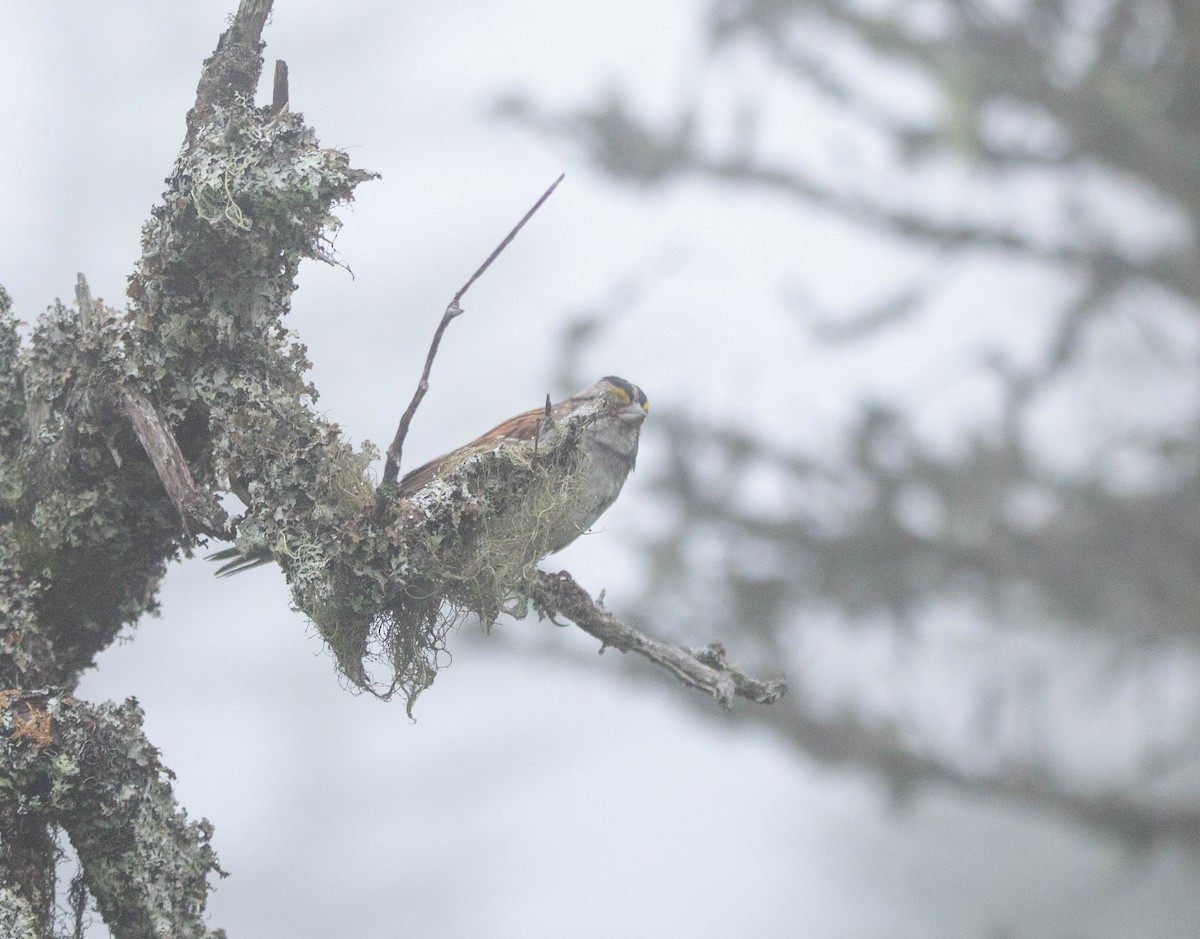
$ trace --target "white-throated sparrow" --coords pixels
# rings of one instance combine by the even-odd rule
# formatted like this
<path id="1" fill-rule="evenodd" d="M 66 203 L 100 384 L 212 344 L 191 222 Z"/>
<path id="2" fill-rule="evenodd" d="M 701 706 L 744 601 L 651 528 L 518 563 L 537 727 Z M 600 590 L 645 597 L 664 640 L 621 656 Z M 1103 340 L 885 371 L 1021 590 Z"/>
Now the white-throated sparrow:
<path id="1" fill-rule="evenodd" d="M 578 447 L 567 447 L 577 455 L 562 472 L 564 498 L 548 501 L 537 522 L 545 529 L 537 534 L 538 554 L 549 554 L 562 549 L 588 530 L 616 499 L 636 461 L 641 425 L 648 413 L 648 398 L 639 387 L 617 376 L 608 376 L 559 403 L 527 411 L 499 424 L 475 440 L 407 473 L 399 482 L 401 498 L 421 501 L 425 488 L 450 477 L 472 457 L 491 451 L 520 447 L 513 455 L 536 463 L 540 451 L 546 455 L 558 449 L 565 435 L 574 435 Z M 210 555 L 211 560 L 226 561 L 217 574 L 232 574 L 271 560 L 265 552 L 246 557 L 233 547 Z M 506 523 L 518 528 L 524 521 Z M 553 479 L 554 469 L 545 470 Z"/>
<path id="2" fill-rule="evenodd" d="M 470 443 L 409 472 L 400 481 L 402 495 L 411 496 L 473 454 L 501 445 L 517 444 L 531 450 L 554 446 L 557 436 L 565 432 L 578 433 L 582 452 L 584 475 L 567 503 L 551 523 L 546 553 L 559 551 L 589 529 L 616 499 L 636 461 L 640 429 L 650 407 L 644 391 L 626 380 L 615 376 L 608 376 L 557 404 L 525 412 L 507 420 Z"/>

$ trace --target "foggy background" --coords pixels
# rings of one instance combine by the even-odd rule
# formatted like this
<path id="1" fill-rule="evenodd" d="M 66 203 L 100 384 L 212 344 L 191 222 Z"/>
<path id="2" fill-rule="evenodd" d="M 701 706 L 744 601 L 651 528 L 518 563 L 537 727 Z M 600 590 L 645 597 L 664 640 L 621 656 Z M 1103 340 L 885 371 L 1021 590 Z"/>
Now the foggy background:
<path id="1" fill-rule="evenodd" d="M 652 401 L 636 473 L 596 531 L 541 566 L 568 569 L 619 616 L 662 638 L 697 646 L 718 639 L 751 674 L 788 676 L 790 695 L 771 709 L 739 703 L 734 714 L 573 630 L 525 619 L 452 637 L 453 660 L 407 721 L 402 706 L 347 694 L 273 567 L 219 582 L 199 557 L 169 574 L 160 615 L 105 653 L 79 690 L 91 702 L 136 696 L 189 816 L 210 818 L 225 879 L 210 899 L 211 922 L 235 936 L 443 936 L 1190 937 L 1200 932 L 1200 658 L 1197 647 L 1200 355 L 1200 15 L 1188 0 L 677 2 L 439 4 L 278 0 L 265 57 L 289 62 L 292 104 L 330 145 L 384 178 L 361 186 L 335 247 L 352 270 L 303 268 L 290 323 L 309 346 L 322 408 L 354 439 L 386 445 L 416 383 L 432 331 L 451 295 L 560 171 L 568 179 L 473 291 L 445 340 L 405 449 L 410 467 L 466 441 L 505 417 L 614 373 L 642 385 Z M 176 153 L 199 73 L 234 3 L 4 4 L 0 33 L 2 238 L 0 278 L 28 322 L 84 272 L 95 295 L 119 307 L 144 221 Z"/>

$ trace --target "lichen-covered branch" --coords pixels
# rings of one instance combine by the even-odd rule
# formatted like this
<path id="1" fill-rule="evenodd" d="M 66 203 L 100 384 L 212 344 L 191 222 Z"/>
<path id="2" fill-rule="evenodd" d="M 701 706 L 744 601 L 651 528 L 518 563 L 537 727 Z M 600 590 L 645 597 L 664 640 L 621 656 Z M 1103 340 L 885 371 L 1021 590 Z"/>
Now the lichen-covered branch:
<path id="1" fill-rule="evenodd" d="M 220 446 L 266 409 L 304 411 L 303 348 L 290 343 L 281 323 L 302 257 L 325 257 L 331 207 L 368 175 L 351 169 L 343 153 L 321 150 L 299 116 L 256 110 L 249 98 L 258 77 L 261 28 L 270 4 L 245 2 L 207 67 L 189 123 L 188 142 L 144 236 L 143 252 L 125 315 L 94 300 L 81 281 L 76 311 L 58 303 L 37 323 L 23 348 L 7 295 L 0 291 L 0 688 L 12 689 L 1 702 L 0 823 L 0 934 L 51 936 L 57 851 L 51 831 L 63 828 L 76 848 L 87 885 L 114 936 L 202 936 L 207 876 L 216 870 L 206 823 L 189 824 L 177 807 L 156 754 L 140 732 L 140 716 L 134 705 L 94 707 L 38 688 L 69 688 L 117 634 L 152 610 L 166 563 L 194 544 L 195 534 L 225 532 L 229 524 L 215 499 L 236 459 Z M 276 458 L 294 462 L 295 451 L 280 447 Z M 242 421 L 225 420 L 245 403 Z"/>
<path id="2" fill-rule="evenodd" d="M 207 936 L 202 920 L 208 875 L 217 871 L 207 823 L 188 823 L 175 804 L 165 769 L 142 733 L 136 704 L 90 706 L 67 694 L 115 636 L 153 610 L 166 565 L 206 536 L 235 537 L 241 551 L 264 553 L 281 563 L 297 608 L 314 621 L 349 681 L 384 696 L 400 690 L 411 703 L 432 680 L 449 624 L 470 612 L 489 623 L 504 611 L 523 614 L 530 569 L 549 549 L 547 525 L 580 480 L 579 428 L 569 419 L 547 431 L 531 451 L 484 447 L 416 494 L 373 484 L 368 472 L 374 448 L 353 448 L 316 408 L 305 349 L 284 324 L 299 267 L 306 258 L 337 264 L 330 241 L 339 224 L 333 214 L 372 174 L 352 167 L 346 153 L 323 147 L 288 99 L 284 68 L 279 68 L 272 105 L 255 107 L 269 0 L 244 0 L 202 72 L 183 147 L 147 224 L 124 312 L 100 302 L 79 278 L 75 309 L 57 303 L 22 343 L 6 294 L 0 300 L 0 689 L 0 814 L 0 929 L 40 937 L 53 933 L 54 827 L 64 829 L 78 853 L 84 879 L 114 937 Z M 638 650 L 727 705 L 738 695 L 767 702 L 779 696 L 783 684 L 755 682 L 726 664 L 718 647 L 692 654 L 629 631 L 568 590 L 561 574 L 556 593 L 541 591 L 539 604 L 577 619 L 611 645 Z M 228 490 L 243 498 L 245 513 L 230 520 L 217 498 Z M 511 234 L 458 293 L 456 301 L 511 239 Z M 398 473 L 398 443 L 388 473 Z"/>
<path id="3" fill-rule="evenodd" d="M 555 574 L 537 571 L 530 584 L 530 595 L 539 613 L 547 617 L 564 616 L 604 644 L 625 652 L 636 652 L 670 672 L 685 684 L 709 694 L 724 707 L 731 707 L 736 696 L 763 704 L 773 703 L 786 693 L 786 683 L 781 680 L 760 680 L 751 678 L 726 661 L 725 652 L 721 644 L 712 644 L 701 650 L 692 650 L 653 639 L 621 622 L 595 602 L 585 590 L 564 570 Z"/>
<path id="4" fill-rule="evenodd" d="M 121 389 L 121 410 L 129 421 L 155 468 L 188 531 L 220 537 L 232 536 L 229 518 L 212 492 L 203 490 L 195 483 L 184 457 L 172 433 L 147 397 L 135 391 Z"/>
<path id="5" fill-rule="evenodd" d="M 230 520 L 213 493 L 201 489 L 196 483 L 171 430 L 146 395 L 134 389 L 122 386 L 117 392 L 121 411 L 129 421 L 188 531 L 222 537 L 231 537 Z M 95 301 L 83 275 L 78 274 L 76 288 L 76 299 L 80 318 L 85 330 L 95 331 L 102 328 L 105 317 L 113 313 Z M 121 464 L 119 454 L 114 452 L 114 461 L 119 469 Z"/>
<path id="6" fill-rule="evenodd" d="M 262 33 L 273 6 L 273 0 L 240 0 L 239 7 L 228 28 L 220 37 L 213 55 L 205 63 L 198 86 L 195 103 L 187 118 L 187 142 L 193 143 L 203 124 L 212 116 L 215 109 L 227 107 L 235 103 L 237 99 L 252 100 L 260 77 L 262 65 Z"/>
<path id="7" fill-rule="evenodd" d="M 30 910 L 31 903 L 53 903 L 52 874 L 49 889 L 34 890 L 15 865 L 14 834 L 31 829 L 45 839 L 48 826 L 57 824 L 65 831 L 78 854 L 87 886 L 114 937 L 200 939 L 224 935 L 204 925 L 209 874 L 220 873 L 210 842 L 212 831 L 207 821 L 189 822 L 176 804 L 167 771 L 141 730 L 142 714 L 135 702 L 92 706 L 62 693 L 0 691 L 0 862 L 0 923 L 6 936 L 22 935 L 18 928 L 36 929 L 27 935 L 42 936 L 48 910 Z"/>

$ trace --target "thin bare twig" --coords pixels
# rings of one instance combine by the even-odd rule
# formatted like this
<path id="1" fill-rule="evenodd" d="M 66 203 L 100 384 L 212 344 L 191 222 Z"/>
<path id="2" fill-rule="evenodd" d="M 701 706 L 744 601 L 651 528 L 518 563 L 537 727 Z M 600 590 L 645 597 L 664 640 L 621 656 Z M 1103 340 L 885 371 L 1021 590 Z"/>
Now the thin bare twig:
<path id="1" fill-rule="evenodd" d="M 403 445 L 416 410 L 428 390 L 431 368 L 443 335 L 450 322 L 463 312 L 459 302 L 471 286 L 480 278 L 531 218 L 547 200 L 564 178 L 564 173 L 557 178 L 455 294 L 449 304 L 434 334 L 419 383 L 412 399 L 402 416 L 395 436 L 388 450 L 382 480 L 383 487 L 395 484 L 398 478 Z"/>
<path id="2" fill-rule="evenodd" d="M 541 615 L 552 618 L 557 614 L 565 617 L 606 645 L 620 650 L 637 652 L 673 674 L 686 685 L 708 693 L 726 708 L 731 707 L 735 697 L 742 697 L 761 704 L 775 703 L 786 693 L 787 685 L 783 680 L 766 681 L 751 678 L 726 661 L 724 648 L 714 643 L 703 649 L 691 650 L 654 639 L 628 626 L 598 605 L 584 589 L 565 570 L 554 574 L 536 571 L 529 594 Z"/>

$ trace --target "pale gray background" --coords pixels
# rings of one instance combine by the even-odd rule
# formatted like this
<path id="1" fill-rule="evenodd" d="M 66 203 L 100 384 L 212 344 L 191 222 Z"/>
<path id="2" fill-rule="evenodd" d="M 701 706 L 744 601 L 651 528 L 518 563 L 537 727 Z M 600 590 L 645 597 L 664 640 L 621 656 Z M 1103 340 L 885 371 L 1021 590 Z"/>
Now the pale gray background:
<path id="1" fill-rule="evenodd" d="M 609 653 L 586 669 L 560 663 L 563 647 L 594 648 L 582 635 L 531 620 L 501 624 L 502 633 L 546 637 L 538 651 L 461 632 L 451 644 L 456 658 L 407 721 L 402 705 L 347 695 L 273 569 L 218 582 L 201 559 L 170 572 L 160 616 L 105 653 L 80 690 L 91 701 L 137 696 L 189 814 L 212 819 L 225 879 L 211 898 L 211 921 L 234 937 L 463 936 L 1164 937 L 1200 934 L 1197 858 L 1166 846 L 1135 857 L 1122 845 L 1033 814 L 930 791 L 898 810 L 872 778 L 817 769 L 767 737 L 696 718 L 672 682 L 628 684 Z M 487 118 L 494 97 L 514 90 L 563 107 L 616 87 L 650 113 L 668 113 L 698 95 L 785 95 L 753 61 L 707 64 L 692 0 L 566 4 L 535 0 L 443 3 L 282 0 L 266 33 L 268 58 L 290 63 L 292 101 L 322 138 L 384 178 L 361 187 L 336 246 L 355 274 L 311 265 L 303 269 L 291 324 L 309 345 L 322 406 L 354 439 L 386 443 L 417 379 L 429 336 L 450 295 L 545 186 L 562 170 L 568 181 L 473 293 L 447 338 L 407 447 L 413 465 L 538 402 L 551 387 L 556 330 L 569 312 L 604 299 L 631 277 L 644 289 L 589 356 L 593 374 L 618 373 L 644 386 L 654 404 L 684 405 L 714 420 L 741 419 L 809 446 L 831 438 L 868 390 L 913 403 L 931 435 L 953 447 L 956 428 L 988 417 L 997 400 L 964 366 L 974 350 L 999 346 L 1018 358 L 1040 342 L 1038 306 L 1054 296 L 1053 278 L 1002 270 L 976 270 L 945 297 L 925 334 L 832 357 L 814 353 L 779 300 L 779 270 L 804 271 L 804 288 L 832 307 L 856 302 L 929 259 L 893 254 L 834 220 L 686 184 L 646 193 L 612 185 L 585 166 L 572 148 Z M 143 222 L 177 149 L 201 62 L 211 51 L 232 3 L 210 2 L 4 3 L 0 23 L 0 205 L 5 206 L 0 276 L 27 321 L 85 272 L 95 294 L 119 306 Z M 622 583 L 638 565 L 621 534 L 655 519 L 636 474 L 597 534 L 562 552 L 561 563 L 620 612 Z M 1045 414 L 1047 448 L 1066 464 L 1086 458 L 1100 439 L 1068 415 Z M 815 112 L 811 124 L 775 129 L 779 143 L 841 158 L 826 144 L 841 132 Z M 645 465 L 658 461 L 652 411 L 642 439 Z M 965 184 L 938 180 L 941 198 L 967 197 Z M 1152 390 L 1126 407 L 1159 408 L 1164 396 Z M 920 91 L 895 82 L 893 93 L 925 107 Z M 736 658 L 738 623 L 722 637 Z M 1080 744 L 1103 755 L 1107 740 Z"/>

